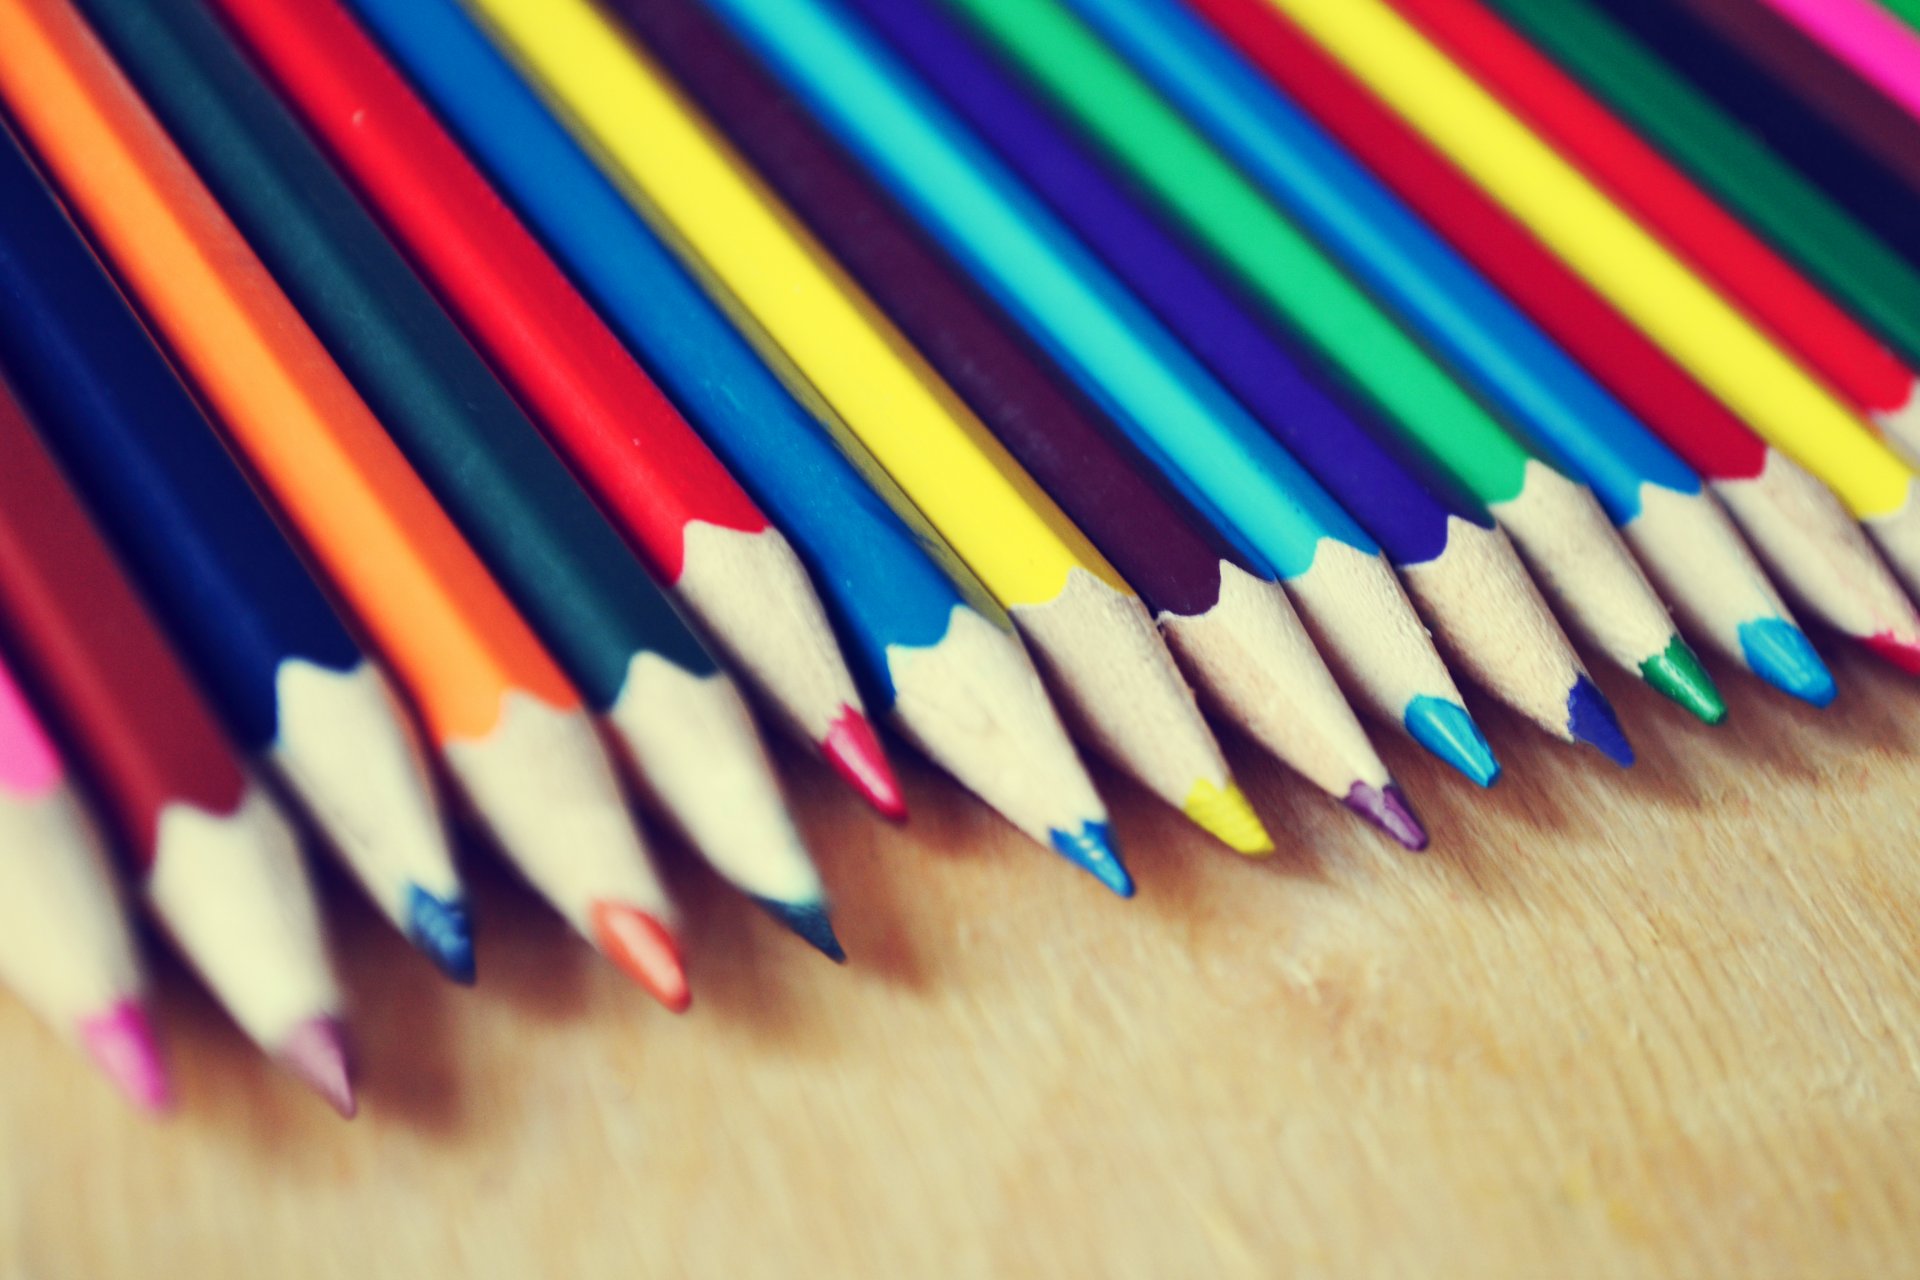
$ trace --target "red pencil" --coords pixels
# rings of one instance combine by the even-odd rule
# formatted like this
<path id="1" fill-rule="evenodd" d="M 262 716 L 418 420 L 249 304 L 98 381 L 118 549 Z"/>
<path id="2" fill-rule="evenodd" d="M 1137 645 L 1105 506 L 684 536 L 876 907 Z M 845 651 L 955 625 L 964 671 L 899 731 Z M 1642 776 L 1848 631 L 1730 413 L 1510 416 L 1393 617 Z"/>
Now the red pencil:
<path id="1" fill-rule="evenodd" d="M 1725 290 L 1727 295 L 1864 414 L 1880 420 L 1914 406 L 1917 375 L 1831 299 L 1603 105 L 1478 0 L 1393 0 L 1396 7 L 1638 218 Z"/>
<path id="2" fill-rule="evenodd" d="M 214 0 L 221 12 L 513 392 L 663 581 L 672 587 L 790 728 L 819 750 L 872 805 L 892 817 L 904 817 L 902 797 L 807 573 L 792 548 L 565 276 L 349 14 L 333 0 Z"/>
<path id="3" fill-rule="evenodd" d="M 1782 584 L 1815 614 L 1910 671 L 1920 671 L 1920 616 L 1854 520 L 1822 485 L 1768 445 L 1465 175 L 1264 0 L 1192 0 L 1197 9 L 1557 342 L 1709 481 Z M 1404 0 L 1409 9 L 1439 8 L 1449 0 Z"/>
<path id="4" fill-rule="evenodd" d="M 253 1039 L 347 1116 L 355 1109 L 340 1021 L 340 997 L 322 937 L 321 923 L 293 830 L 264 789 L 253 780 L 53 462 L 11 390 L 0 381 L 0 626 L 97 785 L 149 908 L 226 1008 Z"/>

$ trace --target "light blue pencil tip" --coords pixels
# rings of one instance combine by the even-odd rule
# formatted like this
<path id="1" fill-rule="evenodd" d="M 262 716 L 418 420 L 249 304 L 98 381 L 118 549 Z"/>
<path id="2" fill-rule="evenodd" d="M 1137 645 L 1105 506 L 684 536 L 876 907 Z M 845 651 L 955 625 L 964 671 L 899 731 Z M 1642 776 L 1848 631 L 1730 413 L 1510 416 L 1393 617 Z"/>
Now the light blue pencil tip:
<path id="1" fill-rule="evenodd" d="M 1501 768 L 1482 732 L 1466 709 L 1457 702 L 1422 694 L 1411 701 L 1403 714 L 1404 727 L 1418 743 L 1481 787 L 1490 787 L 1501 776 Z"/>
<path id="2" fill-rule="evenodd" d="M 475 981 L 475 963 L 469 916 L 464 901 L 440 897 L 416 885 L 409 885 L 407 901 L 407 934 L 415 946 L 430 958 L 447 978 L 468 986 Z"/>
<path id="3" fill-rule="evenodd" d="M 1053 828 L 1049 833 L 1053 847 L 1063 856 L 1092 875 L 1119 897 L 1128 899 L 1134 895 L 1135 887 L 1112 842 L 1109 824 L 1102 822 L 1086 822 L 1075 833 Z"/>
<path id="4" fill-rule="evenodd" d="M 1741 648 L 1748 666 L 1765 682 L 1816 707 L 1827 707 L 1839 693 L 1834 678 L 1804 633 L 1785 619 L 1767 618 L 1742 623 L 1738 630 Z"/>

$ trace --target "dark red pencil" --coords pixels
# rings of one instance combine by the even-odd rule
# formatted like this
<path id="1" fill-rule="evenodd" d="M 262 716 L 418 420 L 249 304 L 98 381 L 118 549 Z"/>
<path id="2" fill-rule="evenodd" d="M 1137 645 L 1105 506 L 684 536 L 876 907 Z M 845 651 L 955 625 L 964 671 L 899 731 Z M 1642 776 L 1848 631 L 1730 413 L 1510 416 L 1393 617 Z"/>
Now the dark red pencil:
<path id="1" fill-rule="evenodd" d="M 1774 575 L 1813 612 L 1908 670 L 1920 669 L 1920 617 L 1852 518 L 1822 485 L 1763 441 L 1492 199 L 1319 48 L 1259 0 L 1193 0 L 1194 6 L 1400 197 L 1714 486 Z"/>
<path id="2" fill-rule="evenodd" d="M 1163 487 L 1148 464 L 1109 431 L 1092 408 L 1022 343 L 941 252 L 929 244 L 759 65 L 693 0 L 623 0 L 614 6 L 682 85 L 1003 443 L 1141 593 L 1194 682 L 1213 704 L 1315 783 L 1413 848 L 1426 839 L 1301 627 L 1280 585 L 1235 552 L 1186 501 Z"/>
<path id="3" fill-rule="evenodd" d="M 248 1035 L 347 1116 L 355 1107 L 339 1016 L 341 1002 L 294 832 L 267 793 L 248 775 L 206 704 L 56 467 L 11 389 L 0 381 L 0 630 L 104 800 L 146 901 L 165 930 Z"/>

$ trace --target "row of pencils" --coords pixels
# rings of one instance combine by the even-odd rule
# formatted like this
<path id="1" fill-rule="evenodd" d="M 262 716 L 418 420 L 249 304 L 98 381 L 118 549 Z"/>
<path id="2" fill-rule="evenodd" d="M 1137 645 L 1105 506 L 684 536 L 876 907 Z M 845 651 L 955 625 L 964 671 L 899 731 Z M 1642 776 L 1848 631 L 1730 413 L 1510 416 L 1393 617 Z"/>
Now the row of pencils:
<path id="1" fill-rule="evenodd" d="M 691 1000 L 673 909 L 633 803 L 814 948 L 842 960 L 826 899 L 754 717 L 810 746 L 883 816 L 906 816 L 877 726 L 884 725 L 1027 834 L 1125 897 L 1133 888 L 1076 742 L 1242 854 L 1272 849 L 1201 707 L 1411 850 L 1428 839 L 1361 722 L 1400 731 L 1482 787 L 1500 774 L 1455 673 L 1558 738 L 1630 765 L 1632 746 L 1567 633 L 1710 725 L 1727 711 L 1694 643 L 1815 706 L 1837 688 L 1788 606 L 1920 673 L 1920 402 L 1920 4 L 1863 0 L 0 0 L 0 974 L 146 1107 L 169 1101 L 121 882 L 250 1038 L 347 1115 L 356 1105 L 339 992 L 299 844 L 307 830 L 449 978 L 473 980 L 473 937 L 449 827 L 470 822 L 584 938 L 670 1009 Z"/>

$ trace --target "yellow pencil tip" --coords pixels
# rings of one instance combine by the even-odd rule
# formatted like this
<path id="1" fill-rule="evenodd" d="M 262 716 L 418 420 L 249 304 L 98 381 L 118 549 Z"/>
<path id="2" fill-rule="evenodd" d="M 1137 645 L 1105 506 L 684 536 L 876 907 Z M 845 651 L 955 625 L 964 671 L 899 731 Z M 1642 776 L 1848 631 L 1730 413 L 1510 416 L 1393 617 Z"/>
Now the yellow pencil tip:
<path id="1" fill-rule="evenodd" d="M 1231 782 L 1223 789 L 1204 779 L 1196 782 L 1183 803 L 1183 811 L 1192 821 L 1236 851 L 1251 856 L 1270 854 L 1276 846 L 1242 790 Z"/>

